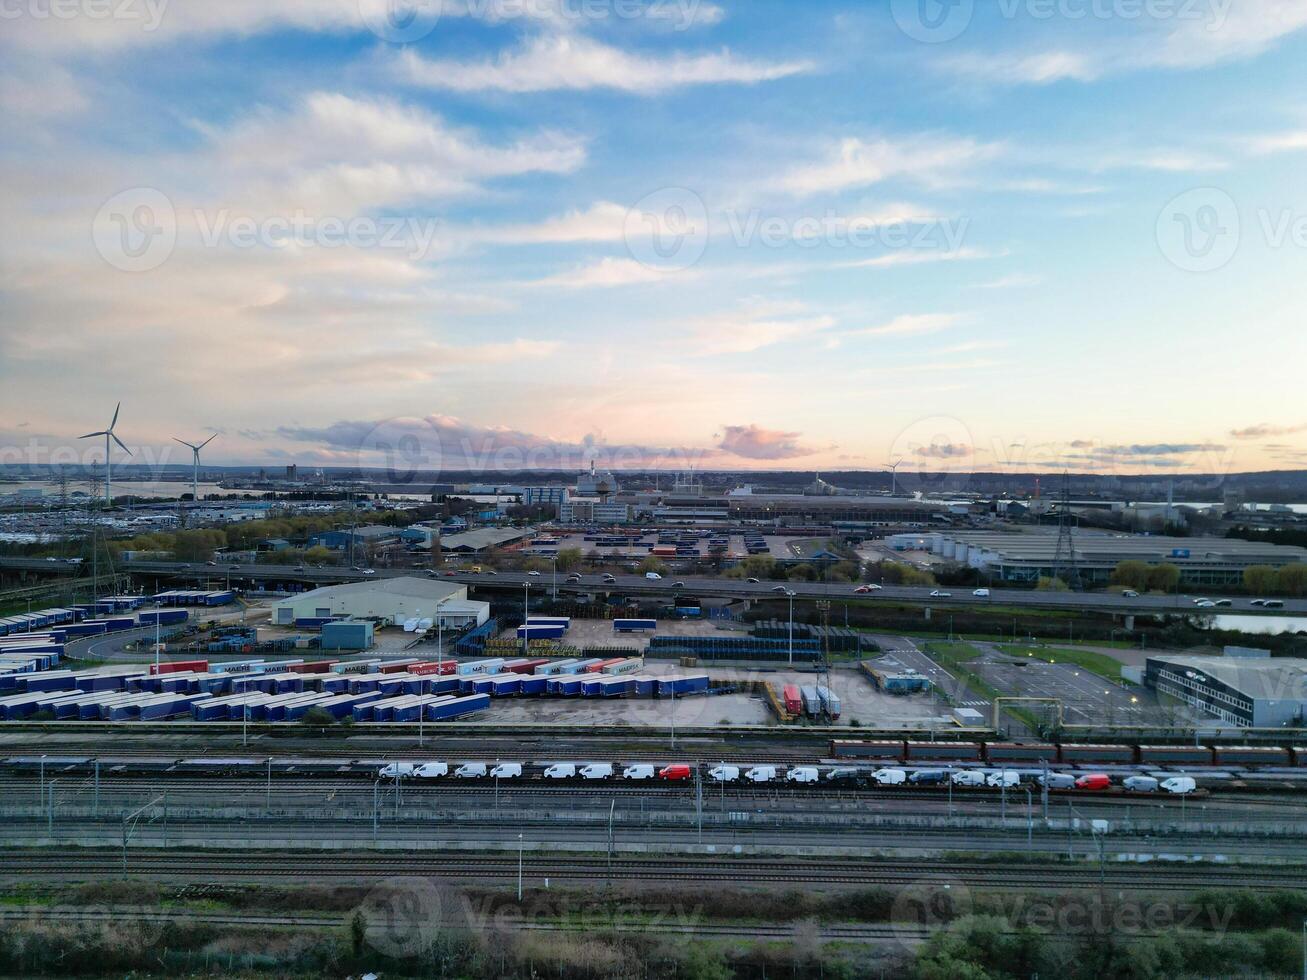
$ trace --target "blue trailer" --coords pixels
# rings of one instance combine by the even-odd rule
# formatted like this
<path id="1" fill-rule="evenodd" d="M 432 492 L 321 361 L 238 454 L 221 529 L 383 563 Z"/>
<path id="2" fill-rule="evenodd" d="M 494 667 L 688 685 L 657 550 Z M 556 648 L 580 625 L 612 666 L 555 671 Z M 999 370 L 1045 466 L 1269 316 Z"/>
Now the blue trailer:
<path id="1" fill-rule="evenodd" d="M 490 705 L 490 696 L 483 694 L 458 698 L 431 704 L 427 709 L 427 720 L 437 721 L 445 720 L 488 709 Z"/>
<path id="2" fill-rule="evenodd" d="M 695 674 L 673 677 L 658 678 L 658 697 L 678 697 L 707 692 L 709 685 L 709 679 L 707 674 Z"/>
<path id="3" fill-rule="evenodd" d="M 142 626 L 163 625 L 173 625 L 187 623 L 190 614 L 184 609 L 158 609 L 156 610 L 143 610 L 137 613 L 137 620 Z"/>
<path id="4" fill-rule="evenodd" d="M 584 679 L 582 676 L 569 674 L 551 680 L 550 693 L 559 696 L 567 697 L 580 696 L 583 691 L 583 683 Z"/>
<path id="5" fill-rule="evenodd" d="M 505 674 L 491 677 L 491 694 L 496 697 L 514 696 L 522 693 L 522 675 L 514 674 Z"/>
<path id="6" fill-rule="evenodd" d="M 536 639 L 560 639 L 564 637 L 567 627 L 559 624 L 530 624 L 517 627 L 517 636 L 519 640 L 525 639 L 529 640 Z"/>
<path id="7" fill-rule="evenodd" d="M 627 676 L 605 677 L 599 681 L 598 695 L 602 697 L 623 697 L 633 694 L 635 690 L 635 681 L 633 677 Z"/>
<path id="8" fill-rule="evenodd" d="M 632 678 L 633 684 L 633 692 L 634 696 L 639 697 L 651 698 L 657 696 L 657 679 L 652 677 L 637 676 Z"/>
<path id="9" fill-rule="evenodd" d="M 524 696 L 536 696 L 546 694 L 549 677 L 542 676 L 524 675 L 521 679 L 520 693 Z"/>
<path id="10" fill-rule="evenodd" d="M 461 689 L 461 678 L 450 676 L 443 677 L 427 676 L 424 693 L 436 695 L 451 695 L 459 693 Z"/>
<path id="11" fill-rule="evenodd" d="M 541 625 L 552 626 L 561 626 L 565 631 L 570 628 L 571 622 L 570 617 L 557 617 L 531 614 L 527 616 L 525 622 L 529 626 Z"/>
<path id="12" fill-rule="evenodd" d="M 599 696 L 602 692 L 603 682 L 606 678 L 601 674 L 589 674 L 582 677 L 581 688 L 581 694 L 585 697 L 594 697 Z"/>
<path id="13" fill-rule="evenodd" d="M 656 631 L 658 622 L 654 619 L 629 619 L 615 619 L 613 622 L 615 632 L 649 632 Z"/>

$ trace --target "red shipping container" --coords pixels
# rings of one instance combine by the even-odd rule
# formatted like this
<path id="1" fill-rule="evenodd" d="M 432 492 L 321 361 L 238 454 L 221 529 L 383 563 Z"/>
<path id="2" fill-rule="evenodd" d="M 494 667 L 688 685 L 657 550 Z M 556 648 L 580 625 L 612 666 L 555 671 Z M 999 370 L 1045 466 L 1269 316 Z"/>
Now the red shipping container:
<path id="1" fill-rule="evenodd" d="M 593 673 L 600 673 L 604 668 L 613 664 L 620 663 L 629 658 L 621 657 L 601 661 L 585 668 L 583 672 L 588 674 Z"/>
<path id="2" fill-rule="evenodd" d="M 404 660 L 402 661 L 394 661 L 381 664 L 378 669 L 378 673 L 387 674 L 409 672 L 410 667 L 414 666 L 418 662 L 413 660 Z"/>
<path id="3" fill-rule="evenodd" d="M 149 668 L 150 675 L 155 675 L 182 672 L 191 672 L 202 673 L 207 672 L 209 662 L 205 660 L 193 660 L 189 661 L 181 661 L 163 662 L 157 665 L 151 664 Z"/>
<path id="4" fill-rule="evenodd" d="M 408 672 L 415 675 L 448 675 L 456 672 L 458 664 L 456 660 L 446 659 L 441 662 L 432 662 L 412 664 L 407 667 Z"/>
<path id="5" fill-rule="evenodd" d="M 534 674 L 536 668 L 549 662 L 547 659 L 526 660 L 528 661 L 507 667 L 506 672 L 510 673 L 526 675 Z"/>
<path id="6" fill-rule="evenodd" d="M 800 691 L 798 685 L 788 684 L 783 687 L 783 693 L 782 698 L 785 710 L 791 714 L 797 715 L 802 714 L 802 703 Z"/>
<path id="7" fill-rule="evenodd" d="M 313 662 L 291 665 L 287 666 L 287 672 L 293 673 L 304 674 L 321 673 L 330 672 L 332 666 L 338 662 L 334 660 Z"/>

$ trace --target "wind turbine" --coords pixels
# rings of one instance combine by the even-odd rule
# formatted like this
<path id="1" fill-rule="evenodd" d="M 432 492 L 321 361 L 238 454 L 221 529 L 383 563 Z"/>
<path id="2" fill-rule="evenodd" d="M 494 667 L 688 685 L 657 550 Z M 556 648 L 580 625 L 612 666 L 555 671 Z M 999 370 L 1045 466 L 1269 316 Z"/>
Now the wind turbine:
<path id="1" fill-rule="evenodd" d="M 106 449 L 105 470 L 105 500 L 106 508 L 111 507 L 111 462 L 110 458 L 111 448 L 110 440 L 116 443 L 131 457 L 132 453 L 113 431 L 116 424 L 121 406 L 121 401 L 116 407 L 110 426 L 106 430 L 95 432 L 78 437 L 82 439 L 104 436 Z"/>
<path id="2" fill-rule="evenodd" d="M 200 450 L 206 446 L 216 437 L 217 433 L 215 433 L 198 445 L 190 443 L 175 437 L 174 440 L 191 449 L 193 454 L 193 504 L 198 504 L 198 477 L 200 462 Z"/>

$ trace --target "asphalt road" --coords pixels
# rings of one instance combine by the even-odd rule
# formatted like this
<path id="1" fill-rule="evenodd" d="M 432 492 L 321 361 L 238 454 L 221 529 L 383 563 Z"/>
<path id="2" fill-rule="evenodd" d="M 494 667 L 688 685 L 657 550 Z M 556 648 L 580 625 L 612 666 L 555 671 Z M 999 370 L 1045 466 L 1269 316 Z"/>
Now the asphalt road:
<path id="1" fill-rule="evenodd" d="M 798 599 L 855 599 L 876 602 L 909 602 L 947 607 L 1019 607 L 1104 612 L 1120 614 L 1205 613 L 1256 615 L 1307 615 L 1307 599 L 1285 599 L 1283 608 L 1271 610 L 1251 605 L 1249 598 L 1235 598 L 1230 608 L 1197 610 L 1190 595 L 1126 597 L 1117 593 L 1065 593 L 993 588 L 988 596 L 977 596 L 967 588 L 939 590 L 947 594 L 933 598 L 929 588 L 890 586 L 859 596 L 851 584 L 749 582 L 736 579 L 668 576 L 656 582 L 639 575 L 617 575 L 613 583 L 605 583 L 600 574 L 585 574 L 578 583 L 560 575 L 513 572 L 440 574 L 439 579 L 485 589 L 519 590 L 527 583 L 537 596 L 556 587 L 560 593 L 607 593 L 670 597 L 678 593 L 725 598 L 778 598 L 791 589 Z M 186 578 L 222 587 L 256 581 L 296 581 L 323 585 L 354 581 L 428 574 L 422 570 L 379 568 L 369 574 L 351 569 L 249 564 L 234 566 L 141 561 L 124 563 L 123 570 L 137 575 Z M 48 569 L 57 563 L 15 559 L 0 559 L 0 567 Z"/>

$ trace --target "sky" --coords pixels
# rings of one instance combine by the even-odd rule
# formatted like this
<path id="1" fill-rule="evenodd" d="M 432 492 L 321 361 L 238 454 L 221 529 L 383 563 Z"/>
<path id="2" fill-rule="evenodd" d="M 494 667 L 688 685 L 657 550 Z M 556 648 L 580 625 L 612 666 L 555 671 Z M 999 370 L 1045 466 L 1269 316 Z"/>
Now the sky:
<path id="1" fill-rule="evenodd" d="M 105 427 L 121 401 L 116 431 L 138 462 L 189 463 L 175 437 L 209 444 L 205 462 L 477 469 L 570 467 L 842 470 L 886 467 L 1178 474 L 1307 468 L 1307 402 L 1301 384 L 1307 303 L 1307 4 L 1294 0 L 121 0 L 0 0 L 0 463 L 102 461 L 103 440 L 77 437 Z"/>

